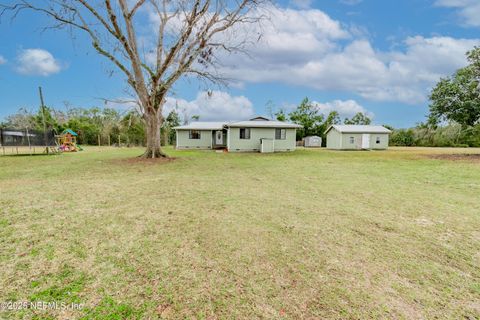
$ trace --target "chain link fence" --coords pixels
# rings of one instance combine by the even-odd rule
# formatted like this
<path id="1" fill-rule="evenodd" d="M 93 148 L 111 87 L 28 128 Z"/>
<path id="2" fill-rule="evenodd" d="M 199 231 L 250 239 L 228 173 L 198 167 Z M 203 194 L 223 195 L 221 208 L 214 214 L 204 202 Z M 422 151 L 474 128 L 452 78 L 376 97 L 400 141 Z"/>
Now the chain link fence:
<path id="1" fill-rule="evenodd" d="M 7 128 L 2 128 L 0 131 L 0 146 L 8 147 L 15 146 L 13 147 L 20 146 L 26 147 L 37 146 L 55 146 L 55 133 L 51 130 L 47 130 L 46 132 L 38 130 L 21 129 Z"/>

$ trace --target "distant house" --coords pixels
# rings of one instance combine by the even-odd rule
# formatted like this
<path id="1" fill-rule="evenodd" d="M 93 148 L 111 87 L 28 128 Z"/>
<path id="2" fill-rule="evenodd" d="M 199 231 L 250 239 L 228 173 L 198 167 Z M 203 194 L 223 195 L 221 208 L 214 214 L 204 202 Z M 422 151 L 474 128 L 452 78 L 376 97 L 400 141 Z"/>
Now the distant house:
<path id="1" fill-rule="evenodd" d="M 264 117 L 256 117 L 247 121 L 229 122 L 192 122 L 191 124 L 174 127 L 176 131 L 176 149 L 225 149 L 231 152 L 268 152 L 291 151 L 295 150 L 296 146 L 296 129 L 301 128 L 300 125 L 284 122 L 270 120 Z"/>
<path id="2" fill-rule="evenodd" d="M 347 150 L 365 150 L 376 149 L 380 150 L 388 148 L 390 130 L 382 126 L 366 125 L 332 125 L 326 130 L 327 147 L 328 149 Z"/>

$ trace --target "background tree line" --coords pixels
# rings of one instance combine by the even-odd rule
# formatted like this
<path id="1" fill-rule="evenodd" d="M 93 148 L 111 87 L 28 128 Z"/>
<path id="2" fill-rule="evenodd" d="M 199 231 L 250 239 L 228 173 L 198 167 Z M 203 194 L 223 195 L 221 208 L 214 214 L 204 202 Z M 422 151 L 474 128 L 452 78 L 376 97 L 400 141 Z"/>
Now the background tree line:
<path id="1" fill-rule="evenodd" d="M 414 146 L 437 147 L 480 147 L 480 125 L 468 126 L 466 127 L 454 122 L 451 122 L 446 124 L 433 127 L 427 123 L 422 123 L 413 128 L 403 129 L 395 129 L 388 126 L 393 132 L 390 137 L 390 145 L 397 146 Z"/>
<path id="2" fill-rule="evenodd" d="M 25 108 L 20 108 L 18 112 L 7 117 L 4 121 L 0 123 L 0 127 L 19 129 L 28 131 L 33 130 L 43 131 L 44 127 L 44 118 L 47 130 L 52 130 L 57 134 L 68 128 L 73 130 L 78 133 L 78 140 L 80 144 L 93 145 L 103 144 L 134 146 L 145 146 L 146 140 L 144 121 L 141 115 L 136 110 L 131 110 L 124 112 L 120 112 L 116 109 L 95 107 L 89 108 L 69 108 L 65 111 L 49 107 L 40 107 L 40 109 L 35 113 L 29 111 Z M 175 144 L 175 132 L 172 128 L 180 124 L 180 117 L 177 111 L 173 110 L 166 117 L 161 129 L 162 145 Z"/>

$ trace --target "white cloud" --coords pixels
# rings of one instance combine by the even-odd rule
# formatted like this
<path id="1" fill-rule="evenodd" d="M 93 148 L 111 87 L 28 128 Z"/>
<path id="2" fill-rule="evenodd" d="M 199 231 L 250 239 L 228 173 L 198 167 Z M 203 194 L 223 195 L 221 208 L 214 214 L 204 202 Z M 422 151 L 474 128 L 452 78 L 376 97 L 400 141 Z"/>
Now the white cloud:
<path id="1" fill-rule="evenodd" d="M 270 17 L 260 27 L 252 24 L 238 26 L 220 37 L 217 42 L 228 40 L 240 42 L 244 39 L 257 39 L 261 33 L 260 41 L 249 45 L 245 48 L 249 55 L 238 55 L 225 52 L 217 54 L 220 62 L 219 73 L 223 76 L 232 79 L 237 88 L 247 83 L 281 83 L 312 88 L 323 91 L 340 91 L 358 95 L 366 99 L 376 101 L 390 101 L 414 104 L 425 103 L 431 88 L 440 78 L 451 74 L 457 69 L 466 65 L 465 53 L 480 43 L 480 39 L 461 39 L 439 36 L 427 38 L 420 36 L 405 38 L 395 49 L 380 50 L 372 45 L 367 31 L 358 26 L 347 26 L 317 9 L 296 9 L 271 6 L 258 10 L 257 14 Z M 158 18 L 151 14 L 150 21 L 155 32 Z M 302 2 L 296 1 L 297 7 L 302 3 L 307 7 L 309 1 Z M 456 0 L 459 4 L 470 0 Z M 351 5 L 360 2 L 348 0 Z M 446 2 L 455 0 L 437 0 Z"/>
<path id="2" fill-rule="evenodd" d="M 1 54 L 0 57 L 0 65 L 5 64 L 7 61 Z"/>
<path id="3" fill-rule="evenodd" d="M 260 43 L 268 46 L 264 51 L 276 50 L 314 53 L 318 51 L 322 52 L 326 49 L 332 48 L 335 44 L 331 41 L 349 38 L 350 36 L 349 32 L 343 28 L 340 22 L 332 19 L 322 11 L 315 9 L 304 10 L 284 9 L 273 7 L 264 10 L 260 10 L 260 14 L 264 15 L 268 14 L 270 19 L 270 23 L 266 23 L 262 29 L 262 40 Z M 298 45 L 296 48 L 291 45 Z"/>
<path id="4" fill-rule="evenodd" d="M 298 72 L 298 78 L 303 80 L 305 85 L 312 84 L 311 86 L 323 90 L 340 90 L 354 92 L 369 100 L 382 101 L 399 101 L 412 104 L 424 102 L 431 86 L 443 76 L 450 74 L 458 68 L 466 64 L 465 53 L 477 43 L 475 40 L 455 39 L 447 37 L 424 38 L 419 36 L 405 39 L 404 45 L 406 49 L 402 51 L 379 52 L 374 49 L 367 40 L 355 40 L 340 51 L 331 53 L 322 58 L 307 62 Z"/>
<path id="5" fill-rule="evenodd" d="M 172 97 L 167 97 L 163 110 L 163 115 L 167 116 L 169 112 L 175 109 L 182 118 L 190 118 L 195 115 L 200 116 L 200 121 L 244 120 L 254 115 L 255 113 L 253 106 L 249 99 L 243 96 L 231 96 L 229 93 L 221 91 L 201 91 L 197 93 L 196 98 L 190 101 L 184 99 Z M 105 107 L 114 108 L 123 111 L 138 109 L 138 103 L 130 98 L 120 98 L 105 101 Z"/>
<path id="6" fill-rule="evenodd" d="M 312 103 L 316 106 L 318 110 L 326 116 L 333 111 L 337 111 L 342 119 L 351 117 L 360 112 L 366 114 L 368 117 L 373 118 L 374 114 L 370 112 L 354 100 L 335 100 L 330 102 L 322 103 L 314 101 Z"/>
<path id="7" fill-rule="evenodd" d="M 226 42 L 232 46 L 244 42 L 251 43 L 257 50 L 250 50 L 257 59 L 267 59 L 274 63 L 294 63 L 299 59 L 305 59 L 332 49 L 335 45 L 334 40 L 346 39 L 350 37 L 349 32 L 343 28 L 339 22 L 332 19 L 322 11 L 314 9 L 306 10 L 298 10 L 287 8 L 283 9 L 271 6 L 267 6 L 257 10 L 253 15 L 267 17 L 260 26 L 256 24 L 239 24 L 216 37 L 215 42 Z M 156 33 L 158 29 L 159 16 L 150 11 L 149 17 L 152 33 Z M 166 29 L 175 33 L 182 24 L 181 18 L 169 20 L 170 25 Z M 225 63 L 235 65 L 238 60 L 237 56 L 224 54 L 222 58 Z M 156 37 L 150 38 L 146 37 L 144 40 L 148 47 L 154 47 L 150 42 L 156 41 Z M 153 62 L 153 56 L 147 54 L 147 61 Z M 259 45 L 255 40 L 260 38 Z"/>
<path id="8" fill-rule="evenodd" d="M 476 0 L 437 0 L 435 3 L 436 6 L 442 7 L 453 8 L 458 10 L 458 14 L 461 19 L 461 23 L 465 25 L 465 26 L 480 27 L 480 1 Z"/>
<path id="9" fill-rule="evenodd" d="M 17 62 L 18 64 L 16 70 L 21 74 L 29 75 L 33 75 L 48 76 L 52 74 L 58 73 L 61 69 L 59 62 L 55 59 L 51 53 L 45 50 L 41 49 L 25 49 L 20 52 L 17 58 Z"/>
<path id="10" fill-rule="evenodd" d="M 241 120 L 246 119 L 255 114 L 252 104 L 249 99 L 243 96 L 232 96 L 228 93 L 220 91 L 213 91 L 209 92 L 203 91 L 198 93 L 196 98 L 191 101 L 169 97 L 167 99 L 164 110 L 164 115 L 166 115 L 176 107 L 180 115 L 188 118 L 194 115 L 199 115 L 201 121 Z"/>
<path id="11" fill-rule="evenodd" d="M 367 99 L 377 101 L 398 101 L 413 104 L 423 103 L 428 95 L 429 90 L 440 77 L 448 75 L 466 64 L 465 53 L 479 43 L 479 39 L 457 39 L 449 37 L 439 37 L 425 38 L 420 36 L 407 38 L 403 42 L 400 49 L 381 51 L 374 48 L 371 43 L 360 34 L 351 32 L 345 29 L 340 22 L 334 20 L 324 13 L 316 9 L 300 10 L 274 8 L 269 11 L 271 24 L 262 29 L 263 36 L 260 42 L 247 48 L 251 57 L 233 55 L 220 57 L 224 67 L 220 71 L 235 80 L 248 83 L 277 82 L 315 88 L 319 90 L 337 90 L 357 94 Z"/>

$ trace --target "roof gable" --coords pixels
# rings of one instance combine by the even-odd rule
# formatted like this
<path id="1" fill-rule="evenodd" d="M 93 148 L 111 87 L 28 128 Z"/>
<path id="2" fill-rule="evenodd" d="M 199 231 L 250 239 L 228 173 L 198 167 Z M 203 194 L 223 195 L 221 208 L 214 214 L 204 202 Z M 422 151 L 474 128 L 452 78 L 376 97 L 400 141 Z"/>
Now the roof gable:
<path id="1" fill-rule="evenodd" d="M 77 133 L 70 129 L 65 129 L 62 134 L 66 134 L 68 133 L 74 136 L 77 136 Z"/>
<path id="2" fill-rule="evenodd" d="M 331 125 L 326 131 L 325 133 L 328 133 L 331 129 L 335 129 L 337 131 L 341 133 L 381 133 L 388 134 L 392 132 L 388 129 L 382 126 L 376 125 Z"/>
<path id="3" fill-rule="evenodd" d="M 257 116 L 248 120 L 251 121 L 269 121 L 271 120 L 267 118 L 262 116 Z"/>

